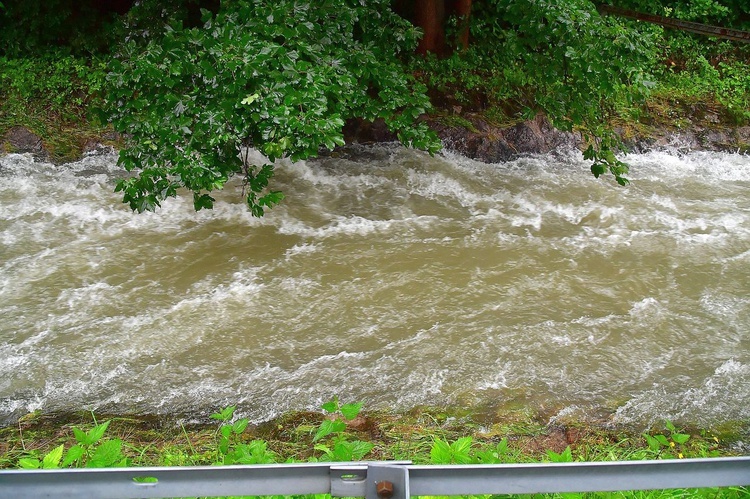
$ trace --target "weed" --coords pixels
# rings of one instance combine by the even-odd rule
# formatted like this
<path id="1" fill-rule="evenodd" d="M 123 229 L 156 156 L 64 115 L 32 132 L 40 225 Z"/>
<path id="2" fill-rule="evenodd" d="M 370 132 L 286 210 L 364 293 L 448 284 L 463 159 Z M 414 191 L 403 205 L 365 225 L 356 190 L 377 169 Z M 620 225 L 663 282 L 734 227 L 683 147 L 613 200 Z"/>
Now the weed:
<path id="1" fill-rule="evenodd" d="M 339 418 L 343 417 L 344 421 L 352 421 L 360 414 L 362 403 L 352 403 L 340 405 L 337 396 L 320 407 L 334 419 L 325 419 L 320 425 L 313 439 L 313 443 L 331 436 L 329 445 L 316 444 L 314 448 L 322 453 L 327 460 L 334 461 L 359 461 L 373 449 L 374 444 L 360 440 L 350 440 L 345 432 L 347 427 L 346 423 Z"/>

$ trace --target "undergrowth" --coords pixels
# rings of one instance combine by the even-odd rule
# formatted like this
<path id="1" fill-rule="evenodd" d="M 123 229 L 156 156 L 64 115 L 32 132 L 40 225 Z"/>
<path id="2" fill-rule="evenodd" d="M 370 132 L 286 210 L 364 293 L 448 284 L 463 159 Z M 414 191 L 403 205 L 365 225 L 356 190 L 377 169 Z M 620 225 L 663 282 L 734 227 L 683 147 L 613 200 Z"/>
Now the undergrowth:
<path id="1" fill-rule="evenodd" d="M 69 160 L 78 157 L 87 139 L 101 137 L 107 127 L 94 112 L 100 105 L 105 83 L 106 65 L 104 59 L 78 57 L 58 51 L 50 51 L 42 56 L 13 58 L 0 56 L 0 138 L 14 127 L 22 126 L 41 137 L 53 160 Z"/>
<path id="2" fill-rule="evenodd" d="M 167 424 L 162 420 L 114 417 L 100 422 L 92 412 L 87 418 L 55 422 L 40 414 L 26 416 L 15 426 L 0 430 L 0 467 L 34 469 L 151 466 L 182 466 L 378 460 L 408 460 L 416 464 L 481 464 L 672 459 L 726 456 L 734 454 L 729 445 L 736 436 L 695 429 L 684 431 L 669 421 L 646 432 L 636 433 L 591 425 L 549 426 L 524 414 L 505 415 L 501 420 L 479 422 L 469 417 L 450 415 L 435 411 L 418 410 L 399 415 L 384 412 L 362 414 L 360 403 L 343 404 L 336 397 L 322 405 L 323 412 L 297 412 L 257 425 L 237 415 L 235 406 L 227 407 L 209 416 L 212 423 L 197 425 Z M 747 488 L 728 488 L 564 495 L 566 499 L 577 497 L 722 497 L 733 498 L 748 497 Z M 534 497 L 559 497 L 554 494 Z"/>

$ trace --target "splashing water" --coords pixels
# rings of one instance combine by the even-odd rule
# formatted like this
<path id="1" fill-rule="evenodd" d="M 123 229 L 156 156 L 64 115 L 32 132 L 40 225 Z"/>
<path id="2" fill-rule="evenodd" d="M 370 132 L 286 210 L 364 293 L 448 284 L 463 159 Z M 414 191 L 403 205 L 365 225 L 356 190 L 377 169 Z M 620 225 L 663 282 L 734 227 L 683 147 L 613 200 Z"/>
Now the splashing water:
<path id="1" fill-rule="evenodd" d="M 239 404 L 247 416 L 262 420 L 289 409 L 309 409 L 333 395 L 364 402 L 368 408 L 455 404 L 474 406 L 524 405 L 553 413 L 604 411 L 620 421 L 652 421 L 668 417 L 706 424 L 750 416 L 750 157 L 713 153 L 670 154 L 658 152 L 630 156 L 632 186 L 625 188 L 592 177 L 578 154 L 531 157 L 492 166 L 451 155 L 435 157 L 393 146 L 345 150 L 340 157 L 277 166 L 276 185 L 288 198 L 263 219 L 251 218 L 234 186 L 222 193 L 214 211 L 193 213 L 190 196 L 168 201 L 157 214 L 132 215 L 112 191 L 115 179 L 122 175 L 114 156 L 94 156 L 62 166 L 34 162 L 28 155 L 0 157 L 0 418 L 8 421 L 32 409 L 202 413 L 228 403 Z"/>

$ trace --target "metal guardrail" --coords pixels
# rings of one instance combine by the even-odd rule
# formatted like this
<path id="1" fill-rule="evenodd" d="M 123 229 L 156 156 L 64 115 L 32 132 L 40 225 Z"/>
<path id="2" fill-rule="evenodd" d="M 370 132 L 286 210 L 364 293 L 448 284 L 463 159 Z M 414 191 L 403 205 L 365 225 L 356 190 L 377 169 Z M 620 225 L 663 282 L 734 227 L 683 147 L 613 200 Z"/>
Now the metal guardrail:
<path id="1" fill-rule="evenodd" d="M 707 36 L 712 36 L 720 38 L 739 42 L 750 43 L 750 32 L 735 29 L 709 25 L 698 23 L 638 12 L 608 5 L 602 4 L 597 7 L 598 11 L 602 14 L 612 15 L 629 18 L 660 25 L 664 27 L 680 30 Z"/>
<path id="2" fill-rule="evenodd" d="M 0 470 L 0 497 L 67 498 L 95 497 L 101 499 L 144 499 L 174 497 L 194 497 L 329 494 L 334 497 L 364 497 L 368 499 L 400 499 L 424 495 L 524 494 L 537 493 L 612 491 L 682 488 L 742 486 L 750 485 L 750 456 L 743 457 L 652 461 L 590 462 L 524 464 L 427 466 L 412 465 L 408 462 L 312 463 L 206 467 L 157 467 L 100 469 Z"/>

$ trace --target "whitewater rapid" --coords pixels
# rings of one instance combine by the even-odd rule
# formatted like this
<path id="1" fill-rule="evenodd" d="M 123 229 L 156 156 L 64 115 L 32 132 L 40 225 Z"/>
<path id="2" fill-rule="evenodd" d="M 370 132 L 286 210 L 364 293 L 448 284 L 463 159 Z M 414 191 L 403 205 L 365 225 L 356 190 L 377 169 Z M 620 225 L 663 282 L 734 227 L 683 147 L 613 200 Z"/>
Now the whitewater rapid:
<path id="1" fill-rule="evenodd" d="M 274 187 L 286 193 L 286 200 L 260 220 L 251 216 L 241 200 L 239 184 L 230 184 L 212 211 L 193 212 L 190 195 L 167 201 L 157 213 L 132 214 L 112 190 L 122 174 L 114 155 L 94 155 L 64 166 L 34 161 L 28 154 L 0 157 L 0 420 L 10 421 L 29 411 L 93 410 L 116 412 L 203 414 L 222 405 L 237 404 L 244 415 L 260 421 L 290 409 L 310 409 L 334 395 L 373 408 L 408 408 L 419 405 L 455 405 L 483 408 L 526 406 L 552 416 L 608 417 L 619 422 L 652 422 L 666 418 L 710 425 L 750 416 L 750 157 L 723 153 L 652 153 L 628 156 L 632 184 L 624 189 L 609 179 L 594 179 L 578 152 L 528 157 L 493 166 L 450 154 L 435 156 L 388 145 L 344 150 L 335 158 L 278 164 Z"/>

